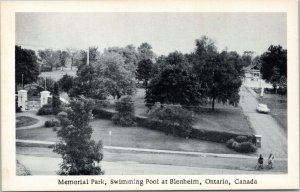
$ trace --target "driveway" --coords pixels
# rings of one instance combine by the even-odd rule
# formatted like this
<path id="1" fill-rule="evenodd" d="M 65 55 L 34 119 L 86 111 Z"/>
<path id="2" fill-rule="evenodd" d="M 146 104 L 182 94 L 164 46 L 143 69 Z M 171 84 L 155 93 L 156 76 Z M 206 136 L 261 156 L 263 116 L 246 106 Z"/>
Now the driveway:
<path id="1" fill-rule="evenodd" d="M 275 159 L 276 157 L 287 158 L 287 134 L 285 130 L 277 122 L 271 115 L 267 114 L 261 114 L 256 112 L 256 107 L 258 103 L 255 96 L 248 91 L 244 86 L 241 87 L 240 94 L 241 98 L 240 100 L 240 104 L 242 108 L 244 113 L 248 118 L 252 127 L 256 135 L 262 135 L 262 145 L 258 152 L 258 153 L 262 154 L 266 159 L 270 153 L 274 153 Z"/>
<path id="2" fill-rule="evenodd" d="M 25 126 L 16 128 L 16 130 L 31 129 L 32 129 L 44 126 L 45 121 L 49 120 L 49 116 L 47 117 L 40 116 L 36 115 L 36 111 L 25 111 L 27 112 L 17 113 L 16 112 L 16 117 L 22 116 L 31 117 L 37 119 L 38 121 L 37 123 L 29 126 Z"/>

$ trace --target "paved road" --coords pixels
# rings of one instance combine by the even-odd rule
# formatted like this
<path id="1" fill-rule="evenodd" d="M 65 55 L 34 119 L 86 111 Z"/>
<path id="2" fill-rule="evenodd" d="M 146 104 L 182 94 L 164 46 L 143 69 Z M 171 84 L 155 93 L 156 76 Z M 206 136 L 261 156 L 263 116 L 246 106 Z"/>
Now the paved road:
<path id="1" fill-rule="evenodd" d="M 286 131 L 282 128 L 272 116 L 268 114 L 261 114 L 256 112 L 256 107 L 258 102 L 254 96 L 242 85 L 240 92 L 241 99 L 240 104 L 244 112 L 248 118 L 255 133 L 262 136 L 262 147 L 257 151 L 267 158 L 271 151 L 276 157 L 287 158 L 287 135 Z"/>
<path id="2" fill-rule="evenodd" d="M 256 159 L 248 159 L 213 157 L 208 156 L 206 157 L 196 155 L 176 154 L 161 154 L 145 152 L 112 150 L 104 149 L 104 158 L 101 164 L 102 169 L 104 170 L 106 175 L 122 175 L 145 174 L 149 175 L 154 174 L 156 175 L 161 174 L 167 175 L 186 174 L 190 175 L 195 174 L 263 174 L 286 173 L 287 171 L 286 160 L 277 160 L 274 169 L 270 170 L 268 169 L 256 171 L 254 167 L 256 163 Z M 52 175 L 56 173 L 62 160 L 58 154 L 52 152 L 51 149 L 34 147 L 17 147 L 17 160 L 27 168 L 30 170 L 33 175 Z"/>

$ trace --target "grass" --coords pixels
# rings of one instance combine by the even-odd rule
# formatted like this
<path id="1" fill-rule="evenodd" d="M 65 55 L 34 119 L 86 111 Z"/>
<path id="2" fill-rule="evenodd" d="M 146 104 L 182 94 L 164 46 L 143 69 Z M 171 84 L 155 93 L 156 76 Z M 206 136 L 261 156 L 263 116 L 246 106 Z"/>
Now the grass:
<path id="1" fill-rule="evenodd" d="M 216 109 L 214 111 L 206 110 L 199 112 L 198 111 L 195 115 L 196 122 L 195 120 L 194 127 L 196 128 L 208 130 L 218 131 L 222 131 L 241 134 L 253 134 L 253 130 L 250 127 L 240 107 L 235 108 L 235 107 L 229 106 L 225 107 Z"/>
<path id="2" fill-rule="evenodd" d="M 145 128 L 139 127 L 122 127 L 114 125 L 111 120 L 95 120 L 91 122 L 94 131 L 92 137 L 95 141 L 102 140 L 104 146 L 106 145 L 128 147 L 167 150 L 192 151 L 198 152 L 213 153 L 226 153 L 224 154 L 232 153 L 236 154 L 236 152 L 227 148 L 224 144 L 222 144 L 206 141 L 202 141 L 194 139 L 186 139 L 165 134 L 159 131 L 151 130 Z M 51 128 L 39 128 L 35 129 L 23 130 L 18 130 L 16 134 L 17 139 L 36 140 L 47 141 L 58 141 L 56 134 Z M 109 132 L 111 132 L 113 136 L 109 137 Z"/>
<path id="3" fill-rule="evenodd" d="M 57 81 L 62 78 L 65 74 L 67 74 L 71 76 L 76 76 L 76 74 L 77 68 L 73 68 L 72 70 L 69 68 L 64 68 L 63 70 L 57 69 L 59 70 L 54 70 L 50 72 L 42 72 L 40 75 L 40 77 L 45 77 L 50 78 L 56 81 Z"/>
<path id="4" fill-rule="evenodd" d="M 286 96 L 277 95 L 273 94 L 266 94 L 265 93 L 264 98 L 258 98 L 258 100 L 260 103 L 267 104 L 267 105 L 270 109 L 270 113 L 285 130 L 287 130 L 287 100 Z"/>
<path id="5" fill-rule="evenodd" d="M 234 107 L 229 105 L 217 104 L 215 106 L 216 109 L 214 111 L 210 110 L 211 106 L 209 103 L 200 107 L 195 114 L 195 121 L 193 126 L 196 128 L 209 130 L 222 131 L 237 133 L 244 134 L 253 134 L 253 130 L 250 128 L 248 123 L 240 107 Z M 148 108 L 144 105 L 145 90 L 140 88 L 138 89 L 134 97 L 135 107 L 135 115 L 147 116 Z"/>
<path id="6" fill-rule="evenodd" d="M 33 125 L 37 123 L 39 121 L 36 119 L 31 117 L 25 116 L 18 116 L 20 117 L 16 117 L 16 127 L 21 127 Z"/>

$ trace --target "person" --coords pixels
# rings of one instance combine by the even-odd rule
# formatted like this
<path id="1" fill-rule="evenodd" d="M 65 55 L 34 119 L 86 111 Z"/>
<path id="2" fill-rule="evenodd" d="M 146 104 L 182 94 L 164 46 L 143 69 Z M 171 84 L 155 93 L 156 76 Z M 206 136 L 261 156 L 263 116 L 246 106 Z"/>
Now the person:
<path id="1" fill-rule="evenodd" d="M 275 158 L 273 154 L 271 152 L 268 159 L 268 166 L 270 169 L 273 168 L 274 158 Z"/>
<path id="2" fill-rule="evenodd" d="M 260 154 L 258 160 L 258 168 L 264 169 L 263 168 L 263 159 L 264 161 L 262 154 Z"/>

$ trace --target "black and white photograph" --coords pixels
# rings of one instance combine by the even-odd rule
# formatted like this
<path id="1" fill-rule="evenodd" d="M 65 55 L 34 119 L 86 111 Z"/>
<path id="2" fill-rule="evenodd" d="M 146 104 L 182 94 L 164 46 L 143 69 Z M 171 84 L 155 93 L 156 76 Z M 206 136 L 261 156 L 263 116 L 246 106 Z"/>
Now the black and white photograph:
<path id="1" fill-rule="evenodd" d="M 298 70 L 298 59 L 295 64 L 290 62 L 288 13 L 281 11 L 230 12 L 214 11 L 203 12 L 191 11 L 157 11 L 153 12 L 139 11 L 75 12 L 65 11 L 20 11 L 16 10 L 14 17 L 14 47 L 8 48 L 14 51 L 14 63 L 9 63 L 14 72 L 10 74 L 14 82 L 9 96 L 13 103 L 15 126 L 9 128 L 13 135 L 14 160 L 15 176 L 26 179 L 37 176 L 58 176 L 58 180 L 55 184 L 60 186 L 79 185 L 134 185 L 139 186 L 161 184 L 189 184 L 198 189 L 207 185 L 218 184 L 224 187 L 232 185 L 245 185 L 250 188 L 262 182 L 250 175 L 283 177 L 287 177 L 292 166 L 289 162 L 293 157 L 288 152 L 290 144 L 288 135 L 297 128 L 289 119 L 288 108 L 293 107 L 288 93 L 299 91 L 288 81 L 293 74 L 288 70 L 291 65 L 296 65 Z M 127 179 L 123 176 L 175 176 L 174 179 Z M 202 179 L 175 179 L 179 175 L 209 176 Z M 92 179 L 77 179 L 62 176 L 93 176 Z M 119 175 L 124 177 L 105 180 L 101 178 Z M 228 180 L 221 175 L 241 176 Z M 216 181 L 213 176 L 222 176 Z"/>

